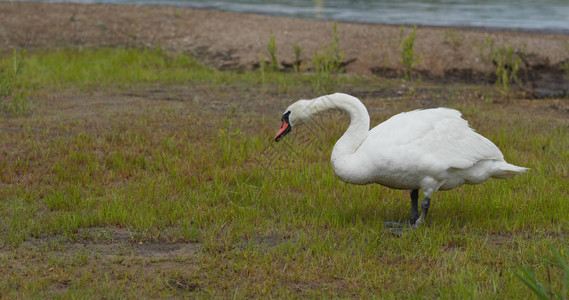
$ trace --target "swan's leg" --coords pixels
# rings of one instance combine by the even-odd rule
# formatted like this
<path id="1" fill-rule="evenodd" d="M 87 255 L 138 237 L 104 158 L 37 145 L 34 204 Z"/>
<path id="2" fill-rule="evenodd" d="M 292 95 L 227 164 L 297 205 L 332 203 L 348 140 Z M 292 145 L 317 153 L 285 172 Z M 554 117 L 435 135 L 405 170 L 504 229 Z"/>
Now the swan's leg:
<path id="1" fill-rule="evenodd" d="M 415 189 L 410 191 L 411 201 L 411 209 L 410 224 L 415 224 L 418 218 L 419 218 L 418 207 L 418 189 Z"/>
<path id="2" fill-rule="evenodd" d="M 430 199 L 429 197 L 425 197 L 423 201 L 421 203 L 421 207 L 422 209 L 420 217 L 417 220 L 414 225 L 415 228 L 425 221 L 430 205 Z"/>
<path id="3" fill-rule="evenodd" d="M 416 222 L 419 217 L 418 208 L 418 197 L 419 193 L 418 189 L 410 190 L 411 204 L 411 213 L 410 220 L 405 222 L 401 222 L 387 221 L 386 226 L 391 233 L 399 235 L 402 233 L 405 228 L 400 227 L 405 227 L 408 229 L 409 226 L 413 226 Z"/>

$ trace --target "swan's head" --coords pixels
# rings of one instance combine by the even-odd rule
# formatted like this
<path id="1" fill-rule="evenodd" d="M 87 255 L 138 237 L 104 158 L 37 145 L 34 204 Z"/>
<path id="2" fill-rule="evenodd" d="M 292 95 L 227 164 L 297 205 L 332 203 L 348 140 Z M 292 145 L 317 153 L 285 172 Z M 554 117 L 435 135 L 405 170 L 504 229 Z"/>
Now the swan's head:
<path id="1" fill-rule="evenodd" d="M 299 100 L 288 107 L 285 111 L 282 117 L 282 124 L 280 129 L 275 137 L 275 141 L 277 142 L 284 136 L 289 133 L 294 126 L 304 123 L 310 119 L 309 108 L 311 101 L 309 100 Z"/>

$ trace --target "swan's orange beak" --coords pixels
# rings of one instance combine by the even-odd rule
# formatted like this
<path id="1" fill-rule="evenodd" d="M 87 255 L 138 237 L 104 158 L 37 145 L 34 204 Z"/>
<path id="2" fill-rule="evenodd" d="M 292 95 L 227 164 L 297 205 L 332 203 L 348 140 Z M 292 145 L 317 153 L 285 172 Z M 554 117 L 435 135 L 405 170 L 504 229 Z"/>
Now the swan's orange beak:
<path id="1" fill-rule="evenodd" d="M 285 114 L 284 113 L 282 120 L 282 124 L 280 129 L 275 137 L 275 142 L 277 142 L 284 136 L 289 133 L 292 127 L 291 127 L 289 122 L 288 119 L 290 112 L 289 112 Z"/>

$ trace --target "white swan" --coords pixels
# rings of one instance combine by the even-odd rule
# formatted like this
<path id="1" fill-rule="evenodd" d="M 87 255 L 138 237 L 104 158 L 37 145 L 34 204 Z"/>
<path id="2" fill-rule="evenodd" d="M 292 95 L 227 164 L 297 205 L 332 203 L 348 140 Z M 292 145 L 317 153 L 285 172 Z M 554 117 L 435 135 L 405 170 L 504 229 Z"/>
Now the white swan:
<path id="1" fill-rule="evenodd" d="M 504 179 L 528 170 L 505 162 L 502 152 L 491 141 L 472 130 L 457 110 L 445 108 L 418 110 L 397 114 L 369 131 L 370 120 L 366 107 L 356 98 L 347 94 L 338 93 L 319 97 L 311 100 L 299 100 L 288 107 L 283 114 L 281 127 L 275 138 L 277 142 L 294 127 L 308 121 L 316 114 L 332 109 L 338 109 L 350 115 L 350 126 L 334 146 L 331 157 L 331 163 L 336 175 L 345 182 L 356 184 L 365 184 L 376 183 L 394 189 L 411 189 L 411 212 L 410 225 L 417 226 L 425 220 L 430 204 L 430 198 L 437 190 L 449 190 L 464 184 L 479 184 L 491 177 Z M 424 192 L 424 199 L 421 203 L 422 210 L 420 217 L 418 211 L 418 188 Z"/>

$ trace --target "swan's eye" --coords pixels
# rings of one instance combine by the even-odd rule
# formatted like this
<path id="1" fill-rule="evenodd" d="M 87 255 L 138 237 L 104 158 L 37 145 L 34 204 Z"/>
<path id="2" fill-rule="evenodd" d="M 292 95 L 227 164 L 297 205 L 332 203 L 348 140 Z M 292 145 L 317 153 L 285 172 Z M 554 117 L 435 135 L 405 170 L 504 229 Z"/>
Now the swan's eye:
<path id="1" fill-rule="evenodd" d="M 289 117 L 291 113 L 291 111 L 287 111 L 284 115 L 283 113 L 283 116 L 281 120 L 284 121 L 285 121 L 289 124 L 290 124 L 289 119 Z"/>

